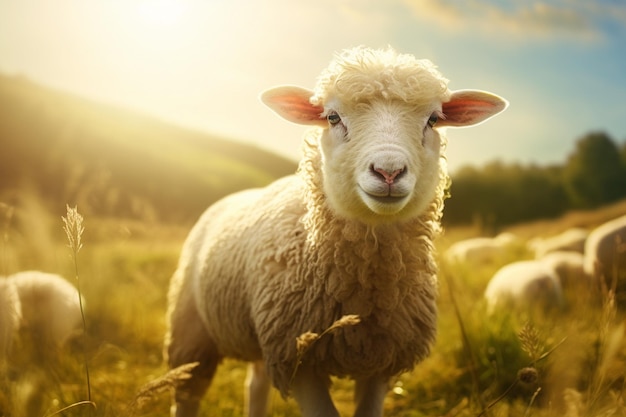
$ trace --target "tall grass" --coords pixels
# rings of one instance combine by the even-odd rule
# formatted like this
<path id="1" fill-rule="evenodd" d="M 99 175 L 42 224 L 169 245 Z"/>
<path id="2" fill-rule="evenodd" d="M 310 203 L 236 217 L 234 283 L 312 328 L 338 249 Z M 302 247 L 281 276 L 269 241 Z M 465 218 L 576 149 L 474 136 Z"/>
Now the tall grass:
<path id="1" fill-rule="evenodd" d="M 10 370 L 6 378 L 0 378 L 0 414 L 8 416 L 85 416 L 85 407 L 96 417 L 164 416 L 169 410 L 169 391 L 188 375 L 189 368 L 168 371 L 161 358 L 167 286 L 188 228 L 116 219 L 89 218 L 89 231 L 83 235 L 83 219 L 69 209 L 64 218 L 65 234 L 58 225 L 47 229 L 48 219 L 32 219 L 36 227 L 24 227 L 23 223 L 40 211 L 32 209 L 28 217 L 23 215 L 24 207 L 17 207 L 3 231 L 3 252 L 1 270 L 8 273 L 34 268 L 76 277 L 85 305 L 82 337 L 71 342 L 59 355 L 33 360 L 34 349 L 26 333 L 21 332 L 10 360 Z M 492 263 L 475 268 L 454 266 L 441 262 L 438 338 L 430 357 L 411 371 L 394 380 L 385 402 L 385 415 L 397 417 L 456 416 L 523 417 L 602 417 L 626 415 L 624 403 L 626 364 L 625 314 L 611 290 L 573 294 L 568 308 L 559 314 L 533 315 L 507 311 L 488 317 L 482 293 L 490 277 L 501 264 L 526 255 L 518 251 Z M 203 415 L 243 417 L 243 387 L 247 365 L 228 359 L 220 367 L 202 405 Z M 349 380 L 335 379 L 332 394 L 342 415 L 353 413 L 352 397 L 354 385 Z M 299 417 L 298 407 L 293 400 L 284 401 L 276 391 L 272 391 L 269 405 L 271 416 Z M 302 339 L 302 355 L 306 354 L 306 343 L 315 343 L 316 338 L 310 335 Z M 67 263 L 68 241 L 74 262 Z M 33 251 L 47 251 L 48 256 L 33 256 Z M 87 400 L 99 406 L 81 406 Z M 455 233 L 453 229 L 446 232 L 452 240 Z M 88 362 L 89 382 L 85 379 Z M 76 405 L 60 413 L 67 405 Z M 39 244 L 31 243 L 43 236 Z M 69 240 L 68 229 L 74 241 Z"/>
<path id="2" fill-rule="evenodd" d="M 67 214 L 62 219 L 64 224 L 63 228 L 66 234 L 69 243 L 68 246 L 71 252 L 74 267 L 75 277 L 78 294 L 83 330 L 83 356 L 86 379 L 87 395 L 87 400 L 72 405 L 72 406 L 87 405 L 91 406 L 96 410 L 96 404 L 92 401 L 91 394 L 91 388 L 89 368 L 89 360 L 87 350 L 87 329 L 84 310 L 80 281 L 80 277 L 78 271 L 78 253 L 82 247 L 82 235 L 84 231 L 83 222 L 83 216 L 79 214 L 76 207 L 72 208 L 68 205 L 66 207 Z M 55 415 L 68 409 L 66 406 L 65 408 L 50 415 Z"/>

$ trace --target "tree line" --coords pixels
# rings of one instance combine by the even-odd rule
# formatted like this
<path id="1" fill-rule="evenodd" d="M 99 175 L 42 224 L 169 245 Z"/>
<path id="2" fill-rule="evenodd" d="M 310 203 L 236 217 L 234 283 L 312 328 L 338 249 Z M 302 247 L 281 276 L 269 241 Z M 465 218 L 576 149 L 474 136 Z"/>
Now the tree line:
<path id="1" fill-rule="evenodd" d="M 556 217 L 571 209 L 589 209 L 613 202 L 626 197 L 626 141 L 619 146 L 606 132 L 591 132 L 579 139 L 576 143 L 575 148 L 567 157 L 563 164 L 544 166 L 537 165 L 507 164 L 498 161 L 487 164 L 480 168 L 469 166 L 464 167 L 452 175 L 452 182 L 443 220 L 445 225 L 475 224 L 484 230 L 494 232 L 504 226 L 535 219 Z"/>

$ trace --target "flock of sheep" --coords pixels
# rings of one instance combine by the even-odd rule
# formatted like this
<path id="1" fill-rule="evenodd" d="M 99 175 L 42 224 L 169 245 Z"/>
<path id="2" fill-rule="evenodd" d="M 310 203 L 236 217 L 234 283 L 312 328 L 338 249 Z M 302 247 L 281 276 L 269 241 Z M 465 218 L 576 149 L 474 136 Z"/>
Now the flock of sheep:
<path id="1" fill-rule="evenodd" d="M 528 247 L 535 254 L 535 259 L 518 261 L 503 266 L 493 275 L 486 288 L 484 294 L 490 313 L 501 307 L 541 308 L 542 310 L 563 307 L 567 302 L 565 294 L 572 291 L 619 289 L 619 284 L 625 279 L 626 263 L 626 215 L 611 220 L 590 231 L 580 228 L 572 228 L 549 238 L 537 238 L 528 242 Z M 445 254 L 446 262 L 475 265 L 492 260 L 519 243 L 519 239 L 507 232 L 493 238 L 481 237 L 457 242 L 450 246 Z"/>
<path id="2" fill-rule="evenodd" d="M 299 171 L 264 188 L 240 192 L 215 203 L 204 213 L 187 238 L 169 288 L 165 358 L 171 368 L 197 361 L 190 378 L 176 388 L 172 416 L 192 417 L 198 414 L 200 402 L 222 358 L 233 357 L 251 362 L 247 383 L 246 408 L 248 417 L 265 417 L 269 389 L 272 384 L 284 395 L 293 395 L 304 416 L 339 416 L 329 394 L 330 376 L 348 376 L 355 380 L 356 417 L 382 417 L 383 401 L 393 377 L 410 369 L 427 356 L 436 334 L 437 270 L 433 240 L 439 235 L 445 193 L 449 183 L 444 152 L 446 145 L 445 128 L 476 125 L 503 111 L 508 103 L 497 95 L 477 90 L 449 90 L 447 81 L 431 62 L 388 49 L 376 50 L 360 47 L 339 53 L 319 78 L 314 90 L 290 86 L 273 88 L 262 95 L 263 102 L 286 120 L 312 127 L 305 137 Z M 53 343 L 62 344 L 80 320 L 79 301 L 75 288 L 58 276 L 30 271 L 0 280 L 0 354 L 8 352 L 14 332 L 21 325 L 38 326 Z M 560 255 L 543 240 L 538 260 L 509 265 L 496 274 L 484 295 L 495 305 L 499 300 L 546 292 L 559 299 L 566 272 L 612 265 L 607 257 L 616 238 L 599 236 L 603 227 L 586 236 L 584 255 Z M 511 235 L 481 241 L 451 249 L 449 256 L 457 262 L 481 256 L 511 242 Z M 626 241 L 626 216 L 616 221 L 621 242 Z"/>

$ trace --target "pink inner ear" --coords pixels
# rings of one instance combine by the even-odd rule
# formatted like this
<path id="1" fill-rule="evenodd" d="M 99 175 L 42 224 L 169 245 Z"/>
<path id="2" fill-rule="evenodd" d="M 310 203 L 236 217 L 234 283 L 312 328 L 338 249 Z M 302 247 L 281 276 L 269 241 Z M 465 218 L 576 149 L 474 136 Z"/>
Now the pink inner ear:
<path id="1" fill-rule="evenodd" d="M 310 125 L 327 126 L 326 120 L 320 116 L 324 110 L 322 106 L 316 106 L 310 103 L 311 91 L 298 87 L 286 87 L 279 87 L 269 90 L 262 94 L 261 100 L 279 115 L 289 121 L 299 124 Z"/>
<path id="2" fill-rule="evenodd" d="M 309 102 L 305 103 L 295 100 L 290 104 L 290 110 L 292 113 L 297 115 L 298 119 L 314 121 L 324 120 L 321 116 L 324 110 L 323 108 L 318 106 L 314 106 L 308 103 Z"/>
<path id="3" fill-rule="evenodd" d="M 507 102 L 499 97 L 492 94 L 480 91 L 461 91 L 453 93 L 451 100 L 447 103 L 443 103 L 442 110 L 445 116 L 440 126 L 469 126 L 477 124 L 484 121 L 502 111 L 506 108 Z"/>

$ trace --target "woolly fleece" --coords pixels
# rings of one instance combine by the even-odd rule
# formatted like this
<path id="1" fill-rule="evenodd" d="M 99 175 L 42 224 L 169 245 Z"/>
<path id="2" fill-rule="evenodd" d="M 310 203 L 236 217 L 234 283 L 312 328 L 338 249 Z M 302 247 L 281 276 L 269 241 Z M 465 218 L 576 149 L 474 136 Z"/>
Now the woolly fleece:
<path id="1" fill-rule="evenodd" d="M 165 340 L 165 354 L 171 368 L 193 361 L 201 362 L 193 377 L 209 381 L 220 357 L 232 357 L 250 361 L 263 360 L 272 383 L 287 396 L 300 359 L 319 375 L 389 378 L 411 368 L 427 356 L 436 334 L 436 303 L 437 287 L 433 240 L 439 232 L 445 191 L 449 183 L 443 153 L 447 139 L 426 124 L 433 113 L 445 122 L 442 106 L 452 95 L 446 81 L 430 62 L 395 53 L 392 49 L 379 51 L 357 48 L 341 53 L 321 75 L 308 105 L 301 100 L 306 91 L 300 87 L 287 108 L 296 110 L 285 118 L 296 121 L 300 110 L 306 112 L 307 124 L 318 126 L 307 133 L 298 172 L 260 189 L 244 191 L 224 198 L 209 208 L 195 225 L 186 241 L 168 293 L 168 330 Z M 345 210 L 353 204 L 354 184 L 349 176 L 360 169 L 356 162 L 376 149 L 359 150 L 359 139 L 377 136 L 371 133 L 377 122 L 357 116 L 382 103 L 404 111 L 403 115 L 394 115 L 406 135 L 397 140 L 421 174 L 410 202 L 399 214 L 385 217 L 376 213 Z M 474 124 L 504 109 L 506 102 L 486 93 L 460 95 L 446 110 L 450 125 Z M 337 329 L 314 342 L 301 359 L 296 352 L 296 338 L 309 331 L 321 333 L 337 320 L 347 314 L 359 315 L 361 323 Z M 331 142 L 339 140 L 335 131 L 331 136 L 324 115 L 329 108 L 340 113 L 348 135 L 340 152 Z M 202 397 L 201 383 L 182 396 Z M 365 165 L 365 172 L 373 171 L 373 165 Z M 427 147 L 430 156 L 420 158 Z M 342 152 L 345 159 L 335 157 Z"/>

